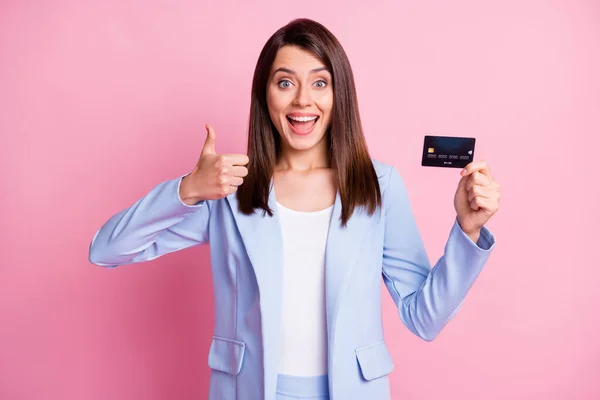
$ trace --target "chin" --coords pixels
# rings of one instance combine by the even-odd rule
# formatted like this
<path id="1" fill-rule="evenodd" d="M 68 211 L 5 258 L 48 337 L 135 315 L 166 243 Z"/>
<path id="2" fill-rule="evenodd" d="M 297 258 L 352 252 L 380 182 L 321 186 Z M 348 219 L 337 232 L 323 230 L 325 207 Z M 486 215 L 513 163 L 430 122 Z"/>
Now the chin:
<path id="1" fill-rule="evenodd" d="M 318 143 L 312 143 L 314 142 L 308 143 L 289 143 L 288 141 L 288 145 L 293 149 L 297 151 L 307 151 L 315 147 Z"/>
<path id="2" fill-rule="evenodd" d="M 297 151 L 304 151 L 312 149 L 326 140 L 325 135 L 320 132 L 313 132 L 307 136 L 302 136 L 296 135 L 292 132 L 286 132 L 285 139 L 288 146 Z"/>

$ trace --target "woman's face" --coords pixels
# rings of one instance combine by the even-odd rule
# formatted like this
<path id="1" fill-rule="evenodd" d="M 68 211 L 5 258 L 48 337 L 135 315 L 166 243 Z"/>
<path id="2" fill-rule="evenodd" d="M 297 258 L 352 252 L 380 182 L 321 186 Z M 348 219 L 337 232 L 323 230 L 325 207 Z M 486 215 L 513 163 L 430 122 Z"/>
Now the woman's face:
<path id="1" fill-rule="evenodd" d="M 267 84 L 267 103 L 271 120 L 280 134 L 284 149 L 288 147 L 295 150 L 308 150 L 319 144 L 326 144 L 325 135 L 329 127 L 333 102 L 332 78 L 330 73 L 322 62 L 311 53 L 296 46 L 287 45 L 281 48 L 278 52 L 273 64 L 269 80 Z"/>

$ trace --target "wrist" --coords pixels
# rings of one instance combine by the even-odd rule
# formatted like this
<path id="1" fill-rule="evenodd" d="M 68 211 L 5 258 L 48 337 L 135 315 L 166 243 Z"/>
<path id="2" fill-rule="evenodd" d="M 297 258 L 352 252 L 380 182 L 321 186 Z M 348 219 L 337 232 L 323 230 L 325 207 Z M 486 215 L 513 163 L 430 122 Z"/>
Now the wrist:
<path id="1" fill-rule="evenodd" d="M 187 205 L 190 206 L 198 204 L 202 200 L 193 190 L 190 184 L 189 175 L 187 175 L 182 178 L 181 183 L 179 187 L 179 197 L 182 202 Z"/>
<path id="2" fill-rule="evenodd" d="M 471 227 L 464 223 L 458 215 L 457 218 L 457 222 L 462 231 L 475 243 L 477 243 L 479 239 L 481 231 L 481 227 Z"/>

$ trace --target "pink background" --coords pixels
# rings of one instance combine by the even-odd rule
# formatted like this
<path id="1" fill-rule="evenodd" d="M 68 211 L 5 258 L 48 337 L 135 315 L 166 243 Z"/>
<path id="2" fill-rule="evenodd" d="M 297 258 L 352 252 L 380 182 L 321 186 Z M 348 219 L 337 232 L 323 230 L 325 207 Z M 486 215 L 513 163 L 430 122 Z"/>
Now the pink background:
<path id="1" fill-rule="evenodd" d="M 196 247 L 151 262 L 110 271 L 88 264 L 88 245 L 95 231 L 108 217 L 135 201 L 159 182 L 190 171 L 205 140 L 204 123 L 215 125 L 218 152 L 244 152 L 252 71 L 262 45 L 276 29 L 299 15 L 315 18 L 329 27 L 345 46 L 354 69 L 366 135 L 373 156 L 398 166 L 408 185 L 416 217 L 433 263 L 440 256 L 454 216 L 453 197 L 459 170 L 421 168 L 420 155 L 424 134 L 477 136 L 476 158 L 488 160 L 503 189 L 502 208 L 489 225 L 499 240 L 496 250 L 461 310 L 434 343 L 425 343 L 403 328 L 389 297 L 384 291 L 386 337 L 397 365 L 390 377 L 394 399 L 600 399 L 600 290 L 598 156 L 600 121 L 600 4 L 593 1 L 484 1 L 295 2 L 230 2 L 154 1 L 61 1 L 3 1 L 0 6 L 0 195 L 2 261 L 0 268 L 0 399 L 92 400 L 109 399 L 205 399 L 208 386 L 207 356 L 213 317 L 208 247 Z"/>

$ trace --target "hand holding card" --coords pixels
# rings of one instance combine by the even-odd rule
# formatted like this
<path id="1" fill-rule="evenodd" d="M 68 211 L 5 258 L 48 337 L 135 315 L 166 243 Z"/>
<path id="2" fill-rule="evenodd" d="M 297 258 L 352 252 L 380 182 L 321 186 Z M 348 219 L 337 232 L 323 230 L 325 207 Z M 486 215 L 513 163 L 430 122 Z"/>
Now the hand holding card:
<path id="1" fill-rule="evenodd" d="M 460 173 L 462 177 L 458 185 L 454 200 L 454 203 L 457 214 L 458 222 L 464 232 L 475 242 L 478 241 L 480 230 L 484 225 L 499 209 L 500 191 L 500 186 L 493 178 L 487 162 L 483 161 L 477 161 L 468 164 Z"/>
<path id="2" fill-rule="evenodd" d="M 462 178 L 459 182 L 454 201 L 458 222 L 462 229 L 474 242 L 478 240 L 481 228 L 499 209 L 500 185 L 492 178 L 490 168 L 485 161 L 474 162 L 475 138 L 443 136 L 425 136 L 424 141 L 422 159 L 422 166 L 454 168 L 462 168 L 461 173 Z"/>

